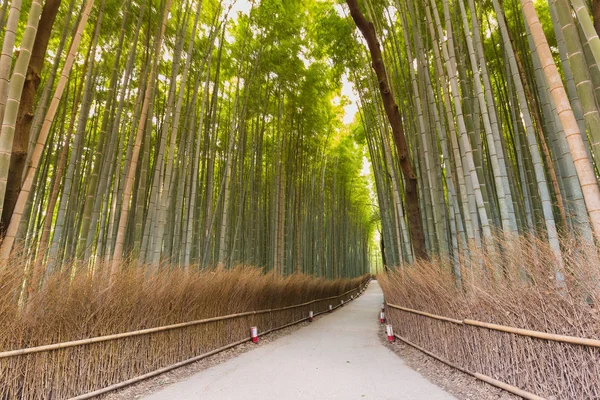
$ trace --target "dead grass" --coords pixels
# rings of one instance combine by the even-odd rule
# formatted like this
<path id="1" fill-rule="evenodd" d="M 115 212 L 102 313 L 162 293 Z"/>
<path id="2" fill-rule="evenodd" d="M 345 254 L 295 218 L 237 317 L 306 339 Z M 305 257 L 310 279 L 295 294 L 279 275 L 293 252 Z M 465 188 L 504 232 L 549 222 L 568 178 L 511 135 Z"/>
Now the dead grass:
<path id="1" fill-rule="evenodd" d="M 450 260 L 438 259 L 400 268 L 391 274 L 378 276 L 386 301 L 406 307 L 457 319 L 472 319 L 509 326 L 558 334 L 600 339 L 600 317 L 598 308 L 600 263 L 594 247 L 578 240 L 563 243 L 565 268 L 559 268 L 551 250 L 545 243 L 530 237 L 503 237 L 497 239 L 503 253 L 471 252 L 471 256 L 461 255 L 461 280 L 456 280 Z M 428 318 L 399 310 L 388 309 L 387 313 L 396 333 L 440 356 L 468 370 L 481 373 L 549 399 L 585 399 L 600 398 L 600 349 L 529 338 L 470 326 L 463 326 Z M 557 270 L 564 276 L 564 282 L 558 284 L 555 278 Z"/>
<path id="2" fill-rule="evenodd" d="M 130 267 L 109 279 L 102 266 L 96 268 L 96 274 L 86 271 L 57 273 L 50 277 L 41 290 L 30 294 L 25 305 L 20 300 L 23 274 L 20 266 L 0 270 L 0 351 L 12 350 L 161 326 L 248 311 L 284 307 L 340 294 L 357 287 L 368 278 L 329 280 L 301 275 L 295 275 L 284 278 L 271 273 L 265 275 L 260 269 L 243 266 L 230 270 L 163 269 L 157 273 L 149 273 L 146 267 Z M 23 356 L 0 359 L 0 399 L 61 399 L 92 391 L 207 352 L 249 336 L 249 326 L 258 326 L 259 332 L 307 317 L 309 309 L 315 312 L 326 310 L 330 302 L 324 301 L 304 307 L 210 323 L 146 335 Z"/>

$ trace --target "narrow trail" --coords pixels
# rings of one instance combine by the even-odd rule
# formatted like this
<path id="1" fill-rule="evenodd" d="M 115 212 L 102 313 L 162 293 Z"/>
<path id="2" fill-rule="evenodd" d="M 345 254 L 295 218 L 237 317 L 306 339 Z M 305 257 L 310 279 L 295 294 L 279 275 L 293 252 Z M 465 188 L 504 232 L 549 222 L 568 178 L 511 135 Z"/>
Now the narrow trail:
<path id="1" fill-rule="evenodd" d="M 367 291 L 355 301 L 327 316 L 319 319 L 289 335 L 192 376 L 186 380 L 172 385 L 144 399 L 150 400 L 233 399 L 365 399 L 448 400 L 454 398 L 410 368 L 396 355 L 384 346 L 380 341 L 377 315 L 383 296 L 377 281 L 372 281 Z"/>

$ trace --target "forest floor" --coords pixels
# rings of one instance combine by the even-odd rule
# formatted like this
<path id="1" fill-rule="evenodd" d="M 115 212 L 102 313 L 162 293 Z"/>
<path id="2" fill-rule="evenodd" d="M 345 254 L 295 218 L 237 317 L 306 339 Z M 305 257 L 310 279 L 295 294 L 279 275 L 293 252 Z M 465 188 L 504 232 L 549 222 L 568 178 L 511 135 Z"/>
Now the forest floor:
<path id="1" fill-rule="evenodd" d="M 117 400 L 144 398 L 148 400 L 185 399 L 284 399 L 375 399 L 448 400 L 455 399 L 509 400 L 515 397 L 453 369 L 410 347 L 400 343 L 388 344 L 377 318 L 382 296 L 380 286 L 374 281 L 362 296 L 331 315 L 325 314 L 311 323 L 304 323 L 262 337 L 259 345 L 248 343 L 107 396 L 104 399 Z"/>

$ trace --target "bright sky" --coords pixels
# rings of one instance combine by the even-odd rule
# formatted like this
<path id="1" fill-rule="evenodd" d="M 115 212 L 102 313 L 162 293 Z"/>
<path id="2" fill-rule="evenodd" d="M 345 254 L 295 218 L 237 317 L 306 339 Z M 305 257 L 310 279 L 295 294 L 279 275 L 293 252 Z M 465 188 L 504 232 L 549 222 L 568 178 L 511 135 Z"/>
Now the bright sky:
<path id="1" fill-rule="evenodd" d="M 237 18 L 238 12 L 242 12 L 242 13 L 247 15 L 251 9 L 252 5 L 250 0 L 226 0 L 225 4 L 225 8 L 232 4 L 232 7 L 230 15 L 234 20 Z"/>
<path id="2" fill-rule="evenodd" d="M 344 74 L 342 78 L 342 87 L 341 94 L 346 97 L 351 102 L 345 106 L 344 109 L 345 114 L 343 120 L 345 124 L 349 124 L 353 121 L 355 116 L 358 111 L 358 100 L 354 90 L 353 83 L 349 82 L 346 74 Z"/>
<path id="3" fill-rule="evenodd" d="M 357 97 L 354 90 L 352 83 L 348 81 L 348 77 L 345 73 L 342 78 L 342 95 L 349 99 L 350 103 L 344 107 L 345 115 L 343 120 L 345 124 L 349 124 L 353 121 L 355 116 L 358 111 L 358 104 Z M 346 16 L 346 13 L 343 6 L 340 4 L 335 4 L 334 7 L 339 16 L 343 18 Z"/>

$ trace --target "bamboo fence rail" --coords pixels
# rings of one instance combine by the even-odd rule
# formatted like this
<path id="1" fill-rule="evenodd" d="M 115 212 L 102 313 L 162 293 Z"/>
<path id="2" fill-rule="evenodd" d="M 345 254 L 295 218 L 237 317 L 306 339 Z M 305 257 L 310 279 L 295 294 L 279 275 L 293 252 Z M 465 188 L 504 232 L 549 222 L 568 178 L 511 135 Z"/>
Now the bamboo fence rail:
<path id="1" fill-rule="evenodd" d="M 394 334 L 394 336 L 403 342 L 419 350 L 443 363 L 464 373 L 474 377 L 487 383 L 529 400 L 546 400 L 546 399 L 503 382 L 482 374 L 469 371 L 447 360 L 442 358 L 420 346 L 413 343 L 400 335 Z"/>
<path id="2" fill-rule="evenodd" d="M 209 352 L 159 369 L 143 375 L 138 376 L 128 380 L 117 383 L 95 391 L 70 398 L 69 400 L 81 400 L 90 399 L 134 384 L 168 372 L 180 367 L 199 361 L 210 356 L 242 344 L 251 340 L 251 336 L 246 338 L 232 343 Z"/>

